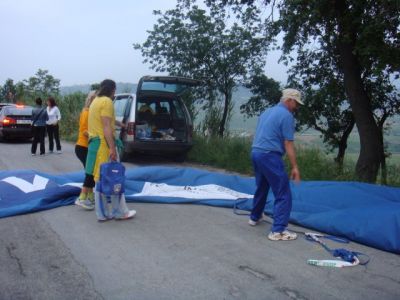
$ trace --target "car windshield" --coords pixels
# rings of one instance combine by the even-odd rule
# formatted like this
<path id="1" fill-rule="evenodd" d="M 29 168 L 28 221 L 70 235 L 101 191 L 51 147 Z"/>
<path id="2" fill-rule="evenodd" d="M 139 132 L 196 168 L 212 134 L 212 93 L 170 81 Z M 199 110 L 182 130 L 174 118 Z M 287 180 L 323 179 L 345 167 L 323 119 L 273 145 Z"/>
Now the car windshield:
<path id="1" fill-rule="evenodd" d="M 174 83 L 166 83 L 154 81 L 144 81 L 142 84 L 141 90 L 146 91 L 157 91 L 174 93 L 178 94 L 185 90 L 188 86 L 184 84 Z"/>
<path id="2" fill-rule="evenodd" d="M 31 115 L 32 113 L 32 107 L 4 107 L 4 114 L 9 115 L 20 116 L 27 115 Z"/>

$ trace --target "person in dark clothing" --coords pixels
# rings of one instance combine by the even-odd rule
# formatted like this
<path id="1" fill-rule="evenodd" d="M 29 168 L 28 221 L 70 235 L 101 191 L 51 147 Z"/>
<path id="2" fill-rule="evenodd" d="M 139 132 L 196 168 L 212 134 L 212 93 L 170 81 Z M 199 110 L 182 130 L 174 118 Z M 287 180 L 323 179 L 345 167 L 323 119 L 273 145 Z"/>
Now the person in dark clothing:
<path id="1" fill-rule="evenodd" d="M 40 97 L 35 99 L 36 107 L 32 111 L 32 121 L 33 139 L 31 147 L 31 152 L 32 156 L 36 155 L 37 144 L 40 143 L 40 155 L 45 155 L 45 143 L 46 123 L 48 120 L 48 115 L 45 107 L 42 107 L 42 100 Z"/>

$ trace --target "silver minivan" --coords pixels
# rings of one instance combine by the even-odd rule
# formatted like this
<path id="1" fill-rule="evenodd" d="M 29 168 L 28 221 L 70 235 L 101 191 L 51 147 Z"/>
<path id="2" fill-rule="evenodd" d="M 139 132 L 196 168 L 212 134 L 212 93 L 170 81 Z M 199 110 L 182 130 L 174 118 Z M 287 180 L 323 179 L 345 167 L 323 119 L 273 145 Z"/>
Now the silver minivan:
<path id="1" fill-rule="evenodd" d="M 122 161 L 126 160 L 132 152 L 159 154 L 166 154 L 178 161 L 183 161 L 192 146 L 193 123 L 187 108 L 181 98 L 182 93 L 191 87 L 199 85 L 200 81 L 182 77 L 164 76 L 145 76 L 140 79 L 138 85 L 136 94 L 116 94 L 114 98 L 114 104 L 116 119 L 126 124 L 126 128 L 117 128 L 117 132 L 124 145 L 124 150 L 119 154 Z"/>

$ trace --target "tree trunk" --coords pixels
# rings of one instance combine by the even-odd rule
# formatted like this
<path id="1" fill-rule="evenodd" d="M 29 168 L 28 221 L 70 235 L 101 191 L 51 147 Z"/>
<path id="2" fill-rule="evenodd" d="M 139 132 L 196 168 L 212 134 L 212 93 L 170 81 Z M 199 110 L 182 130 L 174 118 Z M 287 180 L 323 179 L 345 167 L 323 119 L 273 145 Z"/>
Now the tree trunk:
<path id="1" fill-rule="evenodd" d="M 219 132 L 219 136 L 222 137 L 224 136 L 226 121 L 228 116 L 229 106 L 231 101 L 232 95 L 232 93 L 230 92 L 225 92 L 224 95 L 224 109 L 222 118 L 220 123 Z"/>
<path id="2" fill-rule="evenodd" d="M 386 185 L 387 185 L 387 172 L 386 159 L 386 155 L 383 155 L 381 163 L 381 184 Z"/>
<path id="3" fill-rule="evenodd" d="M 347 141 L 349 136 L 351 132 L 354 127 L 355 123 L 354 117 L 351 117 L 350 123 L 348 125 L 343 133 L 338 145 L 338 153 L 336 159 L 335 157 L 335 161 L 338 165 L 340 169 L 341 171 L 343 167 L 344 158 L 346 149 L 347 149 Z"/>
<path id="4" fill-rule="evenodd" d="M 356 51 L 354 46 L 356 37 L 351 24 L 352 21 L 347 13 L 344 1 L 337 1 L 337 14 L 339 34 L 337 44 L 337 48 L 339 56 L 339 65 L 344 76 L 344 80 L 345 90 L 350 103 L 358 130 L 360 139 L 360 154 L 356 166 L 356 174 L 359 180 L 369 182 L 375 182 L 381 162 L 383 154 L 383 145 L 381 142 L 379 130 L 373 116 L 370 100 L 366 92 L 362 81 L 359 63 L 355 55 Z"/>
<path id="5" fill-rule="evenodd" d="M 387 154 L 384 146 L 383 149 L 383 150 L 381 162 L 381 184 L 386 185 L 387 185 L 387 171 L 386 160 Z M 384 116 L 382 116 L 381 120 L 378 121 L 378 126 L 380 134 L 380 139 L 383 146 L 384 144 L 384 124 L 387 118 L 387 114 L 384 114 Z"/>
<path id="6" fill-rule="evenodd" d="M 352 109 L 359 134 L 360 140 L 360 154 L 356 166 L 356 173 L 358 178 L 362 181 L 375 182 L 376 180 L 383 153 L 383 145 L 381 142 L 379 130 L 374 119 L 370 105 L 370 101 L 363 87 L 359 70 L 355 57 L 353 56 L 351 48 L 342 44 L 340 48 L 341 57 L 344 76 L 345 89 Z"/>

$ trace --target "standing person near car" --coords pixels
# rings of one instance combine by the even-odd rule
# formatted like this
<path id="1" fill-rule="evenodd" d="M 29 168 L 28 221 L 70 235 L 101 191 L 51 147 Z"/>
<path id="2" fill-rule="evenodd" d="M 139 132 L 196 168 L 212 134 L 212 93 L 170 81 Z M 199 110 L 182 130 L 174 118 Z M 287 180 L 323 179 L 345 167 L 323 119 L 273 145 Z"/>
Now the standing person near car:
<path id="1" fill-rule="evenodd" d="M 300 182 L 300 172 L 297 165 L 294 144 L 294 136 L 295 126 L 293 114 L 302 104 L 300 91 L 291 88 L 282 90 L 281 102 L 275 106 L 265 111 L 259 118 L 255 135 L 252 147 L 252 160 L 255 174 L 256 186 L 257 186 L 253 201 L 253 208 L 250 215 L 249 225 L 254 226 L 261 220 L 265 206 L 268 193 L 270 186 L 275 197 L 273 212 L 274 219 L 271 231 L 267 237 L 271 240 L 293 240 L 297 238 L 297 234 L 286 230 L 292 206 L 292 198 L 288 176 L 285 171 L 284 163 L 282 157 L 286 151 L 292 168 L 289 176 L 297 182 Z"/>
<path id="2" fill-rule="evenodd" d="M 84 169 L 86 165 L 86 161 L 88 150 L 88 141 L 89 137 L 88 128 L 88 124 L 89 108 L 93 100 L 96 96 L 96 91 L 91 91 L 88 95 L 86 99 L 84 107 L 80 115 L 78 139 L 75 146 L 75 153 L 78 159 L 82 162 Z M 78 198 L 75 202 L 75 204 L 84 208 L 88 210 L 94 209 L 94 193 L 93 195 L 94 180 L 93 175 L 85 173 L 85 177 L 83 185 L 80 194 Z"/>
<path id="3" fill-rule="evenodd" d="M 59 122 L 61 119 L 61 114 L 59 109 L 57 106 L 55 99 L 53 97 L 49 97 L 47 101 L 47 113 L 49 117 L 46 128 L 47 130 L 49 141 L 49 152 L 53 154 L 54 146 L 54 140 L 55 140 L 57 152 L 59 154 L 61 154 L 61 146 L 59 132 Z"/>
<path id="4" fill-rule="evenodd" d="M 47 111 L 45 107 L 42 107 L 42 100 L 40 97 L 35 99 L 36 107 L 32 111 L 32 123 L 33 139 L 31 147 L 31 152 L 32 156 L 36 155 L 37 144 L 40 143 L 40 154 L 41 156 L 45 155 L 45 142 L 46 124 L 48 117 Z"/>
<path id="5" fill-rule="evenodd" d="M 90 106 L 88 124 L 89 139 L 88 152 L 86 164 L 86 173 L 93 175 L 96 185 L 100 178 L 100 164 L 110 161 L 116 161 L 118 157 L 115 140 L 115 114 L 112 100 L 114 97 L 116 89 L 116 85 L 113 80 L 107 79 L 102 81 L 96 97 Z M 98 221 L 106 221 L 113 218 L 123 220 L 132 218 L 137 212 L 126 207 L 125 197 L 123 193 L 116 206 L 113 201 L 113 208 L 111 212 L 106 209 L 107 205 L 107 201 L 96 189 L 95 194 L 95 208 Z"/>

